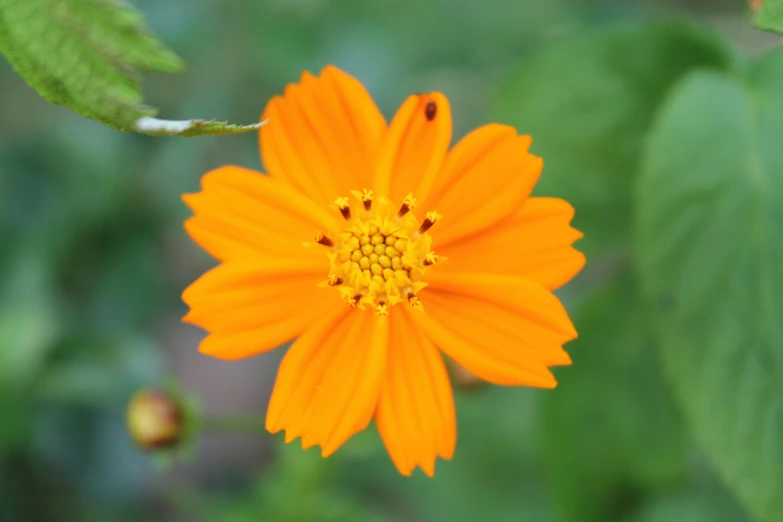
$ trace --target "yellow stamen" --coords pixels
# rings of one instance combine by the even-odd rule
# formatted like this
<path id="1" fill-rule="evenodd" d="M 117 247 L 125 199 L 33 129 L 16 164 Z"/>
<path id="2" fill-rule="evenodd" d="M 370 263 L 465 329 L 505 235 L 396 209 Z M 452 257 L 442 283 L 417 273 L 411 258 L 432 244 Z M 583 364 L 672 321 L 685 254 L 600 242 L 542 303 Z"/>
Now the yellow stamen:
<path id="1" fill-rule="evenodd" d="M 415 199 L 410 192 L 404 199 L 402 204 L 398 212 L 397 216 L 402 217 L 408 213 L 415 205 Z"/>
<path id="2" fill-rule="evenodd" d="M 373 191 L 368 189 L 363 189 L 361 192 L 357 191 L 351 191 L 352 194 L 362 201 L 365 210 L 370 211 L 372 207 L 373 197 Z"/>
<path id="3" fill-rule="evenodd" d="M 342 215 L 346 220 L 350 220 L 351 216 L 351 210 L 349 205 L 349 201 L 348 197 L 340 197 L 335 200 L 335 203 Z"/>
<path id="4" fill-rule="evenodd" d="M 411 307 L 419 311 L 423 311 L 423 306 L 420 300 L 413 292 L 409 292 L 407 296 L 408 301 Z"/>
<path id="5" fill-rule="evenodd" d="M 423 233 L 428 231 L 434 224 L 443 217 L 436 211 L 431 211 L 426 213 L 425 219 L 422 223 L 418 231 L 419 233 Z"/>
<path id="6" fill-rule="evenodd" d="M 426 271 L 434 264 L 441 261 L 431 250 L 432 240 L 427 231 L 441 216 L 435 212 L 428 212 L 423 222 L 418 221 L 411 210 L 416 202 L 410 193 L 399 207 L 385 197 L 374 198 L 371 190 L 350 192 L 364 203 L 366 211 L 353 215 L 334 230 L 329 230 L 329 237 L 320 232 L 316 234 L 316 241 L 331 248 L 329 253 L 330 269 L 326 282 L 318 286 L 335 286 L 349 306 L 364 309 L 365 305 L 371 306 L 377 316 L 387 316 L 391 307 L 398 303 L 407 301 L 411 307 L 422 310 L 423 306 L 417 294 L 426 286 Z M 335 202 L 338 208 L 349 208 L 345 198 L 338 198 Z"/>
<path id="7" fill-rule="evenodd" d="M 334 246 L 334 244 L 332 240 L 319 231 L 316 231 L 314 237 L 315 241 L 320 244 L 326 246 L 330 247 Z"/>

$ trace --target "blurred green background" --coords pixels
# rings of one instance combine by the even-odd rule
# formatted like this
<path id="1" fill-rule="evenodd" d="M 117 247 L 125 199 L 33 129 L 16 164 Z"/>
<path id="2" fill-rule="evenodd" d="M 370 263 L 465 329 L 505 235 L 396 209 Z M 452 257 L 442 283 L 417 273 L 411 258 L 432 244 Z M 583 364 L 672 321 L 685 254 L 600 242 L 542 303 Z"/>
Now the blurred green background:
<path id="1" fill-rule="evenodd" d="M 533 149 L 546 159 L 539 194 L 565 197 L 575 205 L 589 265 L 561 294 L 581 336 L 567 347 L 575 363 L 556 372 L 561 385 L 553 391 L 467 386 L 456 389 L 459 439 L 455 459 L 437 464 L 436 478 L 398 476 L 373 428 L 357 436 L 328 461 L 270 435 L 206 434 L 197 440 L 194 455 L 162 471 L 130 442 L 124 423 L 125 406 L 135 389 L 163 384 L 171 375 L 211 414 L 264 414 L 281 352 L 230 364 L 197 353 L 201 331 L 182 323 L 181 291 L 213 263 L 184 234 L 181 222 L 189 215 L 179 195 L 198 190 L 200 174 L 227 162 L 260 169 L 256 134 L 186 139 L 121 134 L 42 100 L 0 61 L 0 522 L 112 521 L 277 522 L 365 521 L 470 522 L 481 520 L 548 522 L 739 522 L 752 520 L 705 454 L 685 421 L 660 360 L 655 325 L 640 303 L 633 259 L 635 182 L 647 136 L 664 100 L 681 78 L 695 69 L 725 70 L 778 45 L 778 38 L 752 29 L 748 7 L 742 1 L 438 0 L 267 0 L 261 1 L 137 0 L 154 32 L 189 63 L 186 74 L 145 79 L 145 97 L 166 119 L 215 118 L 244 123 L 255 121 L 268 100 L 306 69 L 314 72 L 330 62 L 360 77 L 388 118 L 408 93 L 439 90 L 451 98 L 456 138 L 490 120 L 511 124 L 534 137 Z"/>

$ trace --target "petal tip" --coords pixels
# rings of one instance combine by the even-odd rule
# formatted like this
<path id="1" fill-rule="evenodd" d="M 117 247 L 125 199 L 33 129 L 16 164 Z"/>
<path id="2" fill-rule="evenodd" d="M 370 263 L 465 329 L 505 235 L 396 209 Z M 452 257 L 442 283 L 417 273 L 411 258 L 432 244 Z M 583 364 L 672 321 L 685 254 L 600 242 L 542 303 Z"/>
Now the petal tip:
<path id="1" fill-rule="evenodd" d="M 522 146 L 527 152 L 532 144 L 533 140 L 532 136 L 528 134 L 517 135 L 517 139 L 521 147 Z M 534 158 L 538 156 L 535 156 L 531 154 Z"/>
<path id="2" fill-rule="evenodd" d="M 435 472 L 435 460 L 434 458 L 430 461 L 425 462 L 421 464 L 420 463 L 420 467 L 426 476 L 433 479 Z"/>
<path id="3" fill-rule="evenodd" d="M 332 64 L 326 64 L 321 70 L 319 74 L 321 76 L 336 75 L 347 74 L 343 70 Z"/>
<path id="4" fill-rule="evenodd" d="M 214 348 L 211 347 L 211 338 L 215 335 L 210 333 L 199 343 L 198 350 L 202 354 L 218 358 L 223 358 L 215 353 Z"/>
<path id="5" fill-rule="evenodd" d="M 273 416 L 269 414 L 271 410 L 267 412 L 265 423 L 265 429 L 271 434 L 276 434 L 281 430 L 281 426 L 277 423 L 277 419 L 272 417 Z"/>
<path id="6" fill-rule="evenodd" d="M 194 210 L 195 199 L 198 197 L 198 193 L 186 193 L 181 196 L 181 200 L 190 208 Z"/>

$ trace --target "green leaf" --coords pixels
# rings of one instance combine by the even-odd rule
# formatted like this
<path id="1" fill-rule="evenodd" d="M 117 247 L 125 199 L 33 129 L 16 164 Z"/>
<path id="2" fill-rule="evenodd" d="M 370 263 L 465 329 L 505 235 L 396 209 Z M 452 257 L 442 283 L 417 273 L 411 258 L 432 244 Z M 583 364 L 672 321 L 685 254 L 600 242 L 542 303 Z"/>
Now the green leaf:
<path id="1" fill-rule="evenodd" d="M 659 104 L 672 84 L 695 67 L 727 68 L 732 60 L 730 51 L 715 36 L 696 27 L 677 23 L 654 23 L 638 26 L 614 28 L 579 34 L 556 44 L 547 43 L 545 47 L 520 64 L 502 86 L 494 107 L 494 119 L 511 125 L 533 137 L 532 151 L 544 158 L 545 166 L 536 194 L 565 198 L 576 207 L 574 226 L 586 233 L 580 245 L 590 258 L 594 252 L 629 248 L 632 183 L 638 169 L 644 136 Z"/>
<path id="2" fill-rule="evenodd" d="M 672 95 L 650 135 L 637 192 L 639 202 L 637 256 L 645 293 L 657 307 L 658 332 L 664 361 L 693 430 L 724 479 L 760 520 L 778 521 L 783 509 L 783 151 L 783 52 L 774 52 L 754 67 L 747 79 L 710 72 L 693 73 Z"/>
<path id="3" fill-rule="evenodd" d="M 0 430 L 0 459 L 7 459 L 7 454 L 30 441 L 32 409 L 30 402 L 23 394 L 16 390 L 4 389 L 0 395 Z"/>
<path id="4" fill-rule="evenodd" d="M 60 332 L 61 324 L 57 296 L 52 284 L 46 263 L 37 258 L 38 251 L 23 251 L 5 268 L 6 272 L 0 284 L 0 388 L 6 387 L 23 389 L 31 382 L 44 363 Z"/>
<path id="5" fill-rule="evenodd" d="M 258 129 L 261 124 L 242 126 L 203 120 L 170 121 L 154 119 L 157 109 L 143 105 L 140 84 L 141 73 L 148 72 L 174 73 L 183 69 L 184 64 L 180 58 L 161 44 L 157 38 L 146 28 L 142 15 L 122 0 L 0 0 L 0 50 L 21 77 L 45 99 L 121 131 L 133 131 L 156 135 L 195 136 L 205 134 L 230 134 Z"/>
<path id="6" fill-rule="evenodd" d="M 651 502 L 647 503 L 632 516 L 627 518 L 623 522 L 749 522 L 747 515 L 733 502 L 731 498 L 713 491 L 708 492 L 696 491 L 683 491 L 659 497 Z"/>
<path id="7" fill-rule="evenodd" d="M 548 472 L 553 502 L 566 522 L 603 522 L 616 519 L 622 506 L 627 506 L 638 493 L 662 487 L 683 477 L 688 439 L 675 404 L 664 381 L 654 349 L 654 340 L 646 313 L 639 305 L 639 297 L 634 280 L 626 273 L 614 283 L 583 303 L 573 318 L 580 336 L 566 347 L 574 360 L 572 366 L 557 370 L 559 386 L 547 394 L 542 409 L 541 433 L 545 468 Z"/>
<path id="8" fill-rule="evenodd" d="M 35 393 L 35 399 L 49 403 L 97 407 L 102 406 L 111 401 L 120 400 L 123 396 L 125 383 L 123 379 L 118 377 L 118 370 L 101 361 L 87 360 L 78 360 L 67 363 L 55 363 L 45 368 L 37 379 Z"/>
<path id="9" fill-rule="evenodd" d="M 783 34 L 783 0 L 757 0 L 756 2 L 758 5 L 755 21 L 756 26 L 761 29 Z"/>

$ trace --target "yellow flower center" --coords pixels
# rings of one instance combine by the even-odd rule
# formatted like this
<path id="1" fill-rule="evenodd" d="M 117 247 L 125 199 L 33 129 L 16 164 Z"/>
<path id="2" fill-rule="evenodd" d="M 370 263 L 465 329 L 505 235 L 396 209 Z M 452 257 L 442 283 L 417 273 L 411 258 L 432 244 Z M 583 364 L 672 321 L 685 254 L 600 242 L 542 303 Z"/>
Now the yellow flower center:
<path id="1" fill-rule="evenodd" d="M 427 270 L 435 264 L 444 260 L 431 251 L 431 238 L 428 231 L 442 217 L 436 212 L 428 212 L 422 222 L 418 221 L 410 210 L 416 205 L 411 194 L 405 198 L 400 206 L 396 206 L 386 197 L 374 199 L 372 190 L 351 191 L 362 204 L 360 208 L 351 208 L 348 197 L 338 198 L 334 203 L 344 219 L 344 225 L 329 236 L 317 231 L 314 241 L 329 248 L 330 272 L 321 286 L 335 286 L 349 305 L 364 309 L 365 304 L 371 306 L 379 316 L 387 315 L 390 307 L 403 301 L 421 311 L 423 305 L 416 294 L 428 284 L 422 279 Z"/>

